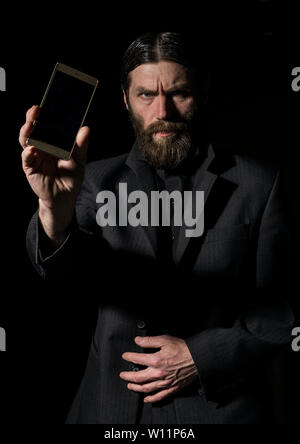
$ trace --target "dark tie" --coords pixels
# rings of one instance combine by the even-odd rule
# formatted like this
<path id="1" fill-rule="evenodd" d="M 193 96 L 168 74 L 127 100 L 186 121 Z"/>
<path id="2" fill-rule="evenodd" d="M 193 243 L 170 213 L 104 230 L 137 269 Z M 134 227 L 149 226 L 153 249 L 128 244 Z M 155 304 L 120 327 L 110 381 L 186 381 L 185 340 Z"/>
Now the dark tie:
<path id="1" fill-rule="evenodd" d="M 171 199 L 170 212 L 170 222 L 171 226 L 162 226 L 162 220 L 163 208 L 160 200 L 160 221 L 157 234 L 158 236 L 158 244 L 159 256 L 161 260 L 166 261 L 170 264 L 174 262 L 173 260 L 173 256 L 175 252 L 180 227 L 174 225 L 174 201 L 175 200 Z M 182 181 L 180 176 L 176 176 L 160 170 L 157 173 L 156 177 L 158 190 L 161 191 L 165 190 L 171 193 L 174 191 L 178 191 L 182 192 Z"/>

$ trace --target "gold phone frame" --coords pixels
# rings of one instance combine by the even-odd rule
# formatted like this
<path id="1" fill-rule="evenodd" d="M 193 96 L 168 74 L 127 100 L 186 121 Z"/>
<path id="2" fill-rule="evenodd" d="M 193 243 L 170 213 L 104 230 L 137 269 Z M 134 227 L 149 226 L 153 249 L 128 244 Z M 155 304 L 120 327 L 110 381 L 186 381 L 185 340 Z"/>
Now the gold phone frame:
<path id="1" fill-rule="evenodd" d="M 89 102 L 78 130 L 82 127 L 87 114 L 94 96 L 95 92 L 99 82 L 96 78 L 88 75 L 71 67 L 61 63 L 56 63 L 42 100 L 40 106 L 41 110 L 47 98 L 48 93 L 53 81 L 56 71 L 60 71 L 65 73 L 71 76 L 81 80 L 95 87 L 94 88 Z M 60 158 L 64 160 L 69 160 L 76 144 L 76 136 L 71 150 L 72 151 L 67 151 L 61 148 L 33 138 L 29 137 L 27 140 L 27 144 L 54 156 Z"/>

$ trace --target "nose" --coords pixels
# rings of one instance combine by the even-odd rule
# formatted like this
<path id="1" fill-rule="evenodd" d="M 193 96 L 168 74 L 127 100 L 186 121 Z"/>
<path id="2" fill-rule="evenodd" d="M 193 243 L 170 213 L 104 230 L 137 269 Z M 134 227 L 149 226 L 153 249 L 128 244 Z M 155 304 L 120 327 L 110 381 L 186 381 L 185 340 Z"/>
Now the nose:
<path id="1" fill-rule="evenodd" d="M 160 120 L 167 120 L 170 116 L 171 112 L 172 114 L 170 99 L 164 94 L 160 94 L 157 98 L 157 119 Z"/>

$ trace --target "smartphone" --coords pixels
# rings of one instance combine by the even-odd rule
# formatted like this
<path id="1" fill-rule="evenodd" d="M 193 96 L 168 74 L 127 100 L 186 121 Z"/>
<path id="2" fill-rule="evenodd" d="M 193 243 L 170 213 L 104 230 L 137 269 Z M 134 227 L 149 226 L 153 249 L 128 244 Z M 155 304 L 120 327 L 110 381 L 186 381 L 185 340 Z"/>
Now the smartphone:
<path id="1" fill-rule="evenodd" d="M 34 123 L 34 128 L 30 137 L 27 141 L 27 145 L 32 145 L 36 148 L 61 159 L 68 160 L 71 156 L 76 143 L 76 136 L 78 131 L 83 124 L 98 85 L 98 80 L 95 78 L 61 63 L 57 63 L 54 69 L 42 100 L 40 107 L 41 108 L 39 117 Z"/>

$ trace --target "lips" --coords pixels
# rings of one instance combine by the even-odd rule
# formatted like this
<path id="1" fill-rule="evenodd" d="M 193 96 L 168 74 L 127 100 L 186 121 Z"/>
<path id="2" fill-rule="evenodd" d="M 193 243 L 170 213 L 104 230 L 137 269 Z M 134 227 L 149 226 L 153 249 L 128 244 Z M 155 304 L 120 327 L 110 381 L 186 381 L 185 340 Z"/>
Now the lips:
<path id="1" fill-rule="evenodd" d="M 167 137 L 175 134 L 175 132 L 158 132 L 154 134 L 157 136 L 160 137 Z"/>

